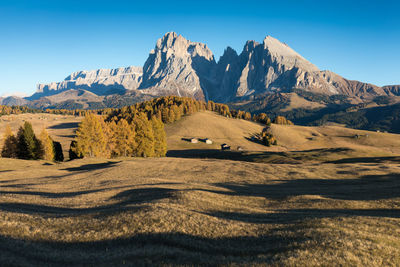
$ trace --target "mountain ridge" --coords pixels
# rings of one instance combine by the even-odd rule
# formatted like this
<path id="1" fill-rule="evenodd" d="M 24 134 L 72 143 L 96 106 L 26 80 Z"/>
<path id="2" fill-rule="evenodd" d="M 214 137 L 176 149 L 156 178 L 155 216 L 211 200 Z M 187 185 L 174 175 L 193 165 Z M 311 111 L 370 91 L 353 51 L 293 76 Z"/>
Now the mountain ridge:
<path id="1" fill-rule="evenodd" d="M 356 103 L 370 100 L 377 96 L 391 96 L 400 95 L 400 86 L 386 86 L 380 87 L 372 84 L 349 80 L 337 74 L 327 70 L 321 70 L 286 44 L 271 36 L 266 36 L 261 44 L 253 40 L 246 42 L 240 54 L 229 46 L 225 50 L 222 56 L 216 61 L 212 52 L 205 43 L 193 42 L 174 32 L 168 32 L 162 37 L 158 39 L 142 68 L 133 66 L 114 69 L 103 69 L 75 72 L 66 77 L 63 81 L 37 85 L 37 92 L 26 99 L 35 100 L 71 89 L 78 90 L 85 90 L 100 95 L 122 94 L 133 91 L 137 94 L 150 95 L 154 97 L 168 95 L 188 96 L 201 100 L 211 100 L 221 102 L 235 102 L 245 100 L 264 93 L 291 92 L 296 89 L 320 94 L 333 95 L 345 95 L 350 98 Z"/>

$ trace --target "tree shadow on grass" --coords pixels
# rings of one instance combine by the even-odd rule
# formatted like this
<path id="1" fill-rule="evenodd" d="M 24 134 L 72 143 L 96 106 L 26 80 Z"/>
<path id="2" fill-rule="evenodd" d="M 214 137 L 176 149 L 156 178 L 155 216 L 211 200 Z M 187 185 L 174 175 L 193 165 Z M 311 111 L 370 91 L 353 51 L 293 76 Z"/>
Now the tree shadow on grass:
<path id="1" fill-rule="evenodd" d="M 283 200 L 289 197 L 308 195 L 316 195 L 334 199 L 349 200 L 377 200 L 395 198 L 400 197 L 400 173 L 393 173 L 384 175 L 367 175 L 354 179 L 306 179 L 284 180 L 280 183 L 268 184 L 247 184 L 217 183 L 213 185 L 230 190 L 228 191 L 205 190 L 210 192 L 235 196 L 246 196 L 263 197 L 267 199 Z"/>
<path id="2" fill-rule="evenodd" d="M 89 171 L 102 169 L 114 167 L 117 164 L 121 162 L 122 161 L 116 161 L 118 162 L 113 161 L 109 161 L 107 162 L 101 163 L 87 164 L 76 167 L 72 167 L 61 169 L 71 172 L 84 172 Z"/>
<path id="3" fill-rule="evenodd" d="M 70 192 L 55 193 L 51 192 L 31 191 L 0 191 L 0 195 L 7 195 L 5 194 L 11 195 L 15 194 L 16 195 L 24 195 L 39 196 L 49 198 L 70 198 L 82 195 L 95 193 L 124 188 L 130 187 L 132 186 L 120 186 L 118 187 L 111 187 L 107 188 L 90 190 L 86 190 Z M 11 185 L 6 187 L 17 187 L 19 186 L 15 186 Z M 33 184 L 29 184 L 27 185 L 31 185 Z"/>
<path id="4" fill-rule="evenodd" d="M 396 163 L 396 164 L 400 163 L 400 157 L 399 157 L 393 156 L 395 157 L 367 157 L 347 158 L 334 161 L 329 161 L 325 163 L 343 164 L 350 163 L 350 164 L 357 163 Z"/>
<path id="5" fill-rule="evenodd" d="M 247 264 L 256 263 L 261 264 L 272 263 L 274 255 L 294 249 L 311 238 L 301 235 L 292 235 L 288 238 L 282 238 L 282 232 L 295 232 L 294 228 L 284 227 L 273 229 L 268 235 L 262 234 L 255 236 L 243 236 L 212 238 L 208 237 L 200 237 L 188 234 L 168 232 L 162 233 L 135 234 L 131 237 L 89 242 L 36 241 L 25 242 L 24 240 L 0 236 L 0 249 L 2 253 L 1 259 L 3 264 L 28 262 L 32 265 L 60 265 L 64 266 L 73 265 L 86 265 L 117 266 L 126 264 L 130 266 L 145 265 L 214 265 Z"/>
<path id="6" fill-rule="evenodd" d="M 78 128 L 79 122 L 70 122 L 68 123 L 61 123 L 47 127 L 50 129 L 73 129 Z"/>
<path id="7" fill-rule="evenodd" d="M 269 213 L 251 213 L 229 212 L 223 212 L 219 211 L 207 212 L 204 214 L 218 218 L 238 221 L 247 223 L 268 224 L 290 224 L 302 221 L 306 219 L 332 218 L 337 217 L 349 217 L 356 216 L 388 218 L 400 218 L 400 209 L 330 209 L 294 209 L 274 210 Z"/>
<path id="8" fill-rule="evenodd" d="M 216 149 L 198 149 L 176 150 L 168 150 L 166 157 L 185 158 L 201 158 L 222 159 L 239 161 L 264 163 L 281 164 L 300 164 L 306 161 L 325 161 L 325 158 L 331 155 L 336 156 L 341 153 L 344 157 L 353 150 L 348 148 L 340 147 L 338 148 L 325 148 L 308 150 L 283 152 L 261 151 L 224 151 Z"/>
<path id="9" fill-rule="evenodd" d="M 37 215 L 39 214 L 43 215 L 60 217 L 86 214 L 103 213 L 101 214 L 113 213 L 125 210 L 138 210 L 144 207 L 142 204 L 150 203 L 162 199 L 174 197 L 174 190 L 165 188 L 150 187 L 148 188 L 130 189 L 119 193 L 112 197 L 110 200 L 117 203 L 108 204 L 87 208 L 74 208 L 50 206 L 38 204 L 18 203 L 0 203 L 0 210 L 3 211 Z M 64 193 L 65 194 L 77 195 L 87 193 L 80 191 L 82 192 Z M 42 192 L 37 194 L 43 194 Z M 91 193 L 96 191 L 92 191 Z"/>
<path id="10" fill-rule="evenodd" d="M 293 164 L 300 164 L 301 162 L 290 158 L 283 152 L 258 152 L 236 151 L 230 151 L 214 149 L 191 149 L 187 150 L 168 150 L 166 157 L 187 158 L 215 159 L 225 160 L 229 160 L 251 162 L 263 162 L 280 164 L 284 163 Z"/>

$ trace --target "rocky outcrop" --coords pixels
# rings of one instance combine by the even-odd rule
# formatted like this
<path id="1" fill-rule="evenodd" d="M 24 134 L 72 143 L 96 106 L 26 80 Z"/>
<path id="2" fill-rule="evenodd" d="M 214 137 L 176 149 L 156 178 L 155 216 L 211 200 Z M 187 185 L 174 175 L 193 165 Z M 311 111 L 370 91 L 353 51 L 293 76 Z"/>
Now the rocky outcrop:
<path id="1" fill-rule="evenodd" d="M 155 95 L 169 95 L 188 96 L 203 100 L 207 98 L 208 92 L 213 85 L 211 74 L 216 64 L 212 53 L 205 44 L 190 41 L 175 33 L 171 32 L 158 40 L 154 50 L 151 51 L 149 56 L 143 67 L 143 81 L 139 88 L 147 93 Z"/>
<path id="2" fill-rule="evenodd" d="M 36 94 L 30 97 L 34 99 L 42 96 L 46 96 L 61 93 L 59 92 L 72 89 L 77 90 L 85 90 L 100 95 L 108 95 L 127 90 L 134 90 L 138 88 L 142 78 L 142 68 L 131 66 L 131 67 L 112 69 L 102 69 L 90 71 L 83 71 L 75 72 L 70 75 L 61 82 L 55 82 L 47 84 L 38 84 Z"/>

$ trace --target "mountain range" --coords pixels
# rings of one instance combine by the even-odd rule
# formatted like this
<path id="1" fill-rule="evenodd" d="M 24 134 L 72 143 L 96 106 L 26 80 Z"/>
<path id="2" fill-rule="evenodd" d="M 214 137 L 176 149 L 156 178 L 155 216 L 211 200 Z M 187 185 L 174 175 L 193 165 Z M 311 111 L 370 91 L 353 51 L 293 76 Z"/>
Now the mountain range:
<path id="1" fill-rule="evenodd" d="M 400 85 L 386 86 L 382 87 L 358 81 L 349 80 L 327 70 L 321 70 L 286 44 L 270 36 L 265 37 L 262 43 L 247 41 L 239 55 L 232 47 L 227 47 L 217 62 L 212 52 L 205 44 L 191 41 L 173 32 L 169 32 L 159 39 L 142 67 L 134 66 L 120 68 L 73 72 L 62 81 L 38 85 L 37 90 L 33 95 L 24 99 L 15 97 L 0 99 L 0 104 L 23 104 L 36 108 L 91 108 L 120 107 L 156 97 L 168 95 L 186 96 L 201 100 L 228 103 L 232 107 L 257 113 L 262 112 L 288 115 L 294 120 L 312 122 L 320 118 L 315 114 L 325 114 L 350 109 L 355 110 L 382 105 L 391 105 L 400 102 Z M 298 114 L 293 114 L 299 111 L 306 112 L 312 117 L 306 120 Z"/>
<path id="2" fill-rule="evenodd" d="M 157 41 L 155 48 L 151 51 L 143 67 L 131 67 L 112 69 L 102 69 L 90 71 L 81 71 L 70 74 L 64 81 L 37 85 L 37 92 L 27 100 L 35 100 L 57 94 L 67 90 L 85 90 L 101 96 L 130 92 L 152 96 L 172 95 L 187 96 L 202 100 L 212 100 L 220 102 L 234 102 L 251 98 L 260 94 L 281 92 L 286 93 L 298 89 L 313 93 L 329 95 L 344 95 L 350 97 L 353 101 L 358 102 L 372 99 L 377 96 L 392 96 L 400 94 L 399 86 L 387 86 L 381 87 L 363 82 L 347 80 L 339 75 L 329 71 L 322 71 L 287 45 L 268 35 L 261 43 L 253 41 L 247 41 L 240 55 L 234 49 L 227 47 L 217 63 L 211 50 L 204 44 L 197 42 L 192 42 L 173 32 L 169 32 Z"/>

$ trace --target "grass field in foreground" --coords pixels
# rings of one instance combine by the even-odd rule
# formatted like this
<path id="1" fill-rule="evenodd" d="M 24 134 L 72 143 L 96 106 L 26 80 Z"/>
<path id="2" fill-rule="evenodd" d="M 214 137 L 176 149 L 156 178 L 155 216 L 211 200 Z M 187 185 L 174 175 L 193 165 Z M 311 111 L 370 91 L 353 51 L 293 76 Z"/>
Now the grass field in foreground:
<path id="1" fill-rule="evenodd" d="M 398 158 L 386 158 L 374 161 L 365 161 L 326 163 L 307 162 L 300 164 L 270 164 L 214 159 L 148 158 L 114 160 L 86 159 L 57 164 L 40 161 L 29 161 L 5 159 L 0 159 L 0 262 L 5 265 L 96 265 L 103 266 L 129 264 L 209 264 L 334 265 L 400 265 L 400 166 Z"/>
<path id="2" fill-rule="evenodd" d="M 400 264 L 400 135 L 362 131 L 340 127 L 311 127 L 272 125 L 271 130 L 278 140 L 278 146 L 266 147 L 252 140 L 251 136 L 261 131 L 262 125 L 242 120 L 230 119 L 208 112 L 200 112 L 167 126 L 168 158 L 83 159 L 56 164 L 44 161 L 29 161 L 0 158 L 0 265 L 32 266 L 63 265 L 105 266 L 122 265 L 195 265 L 199 264 L 220 265 L 290 265 L 309 266 L 314 265 L 395 266 Z M 76 117 L 36 114 L 1 117 L 0 127 L 10 122 L 15 129 L 25 120 L 31 120 L 36 131 L 46 126 L 53 138 L 67 148 L 80 119 Z M 192 137 L 213 139 L 214 144 L 208 145 L 203 142 L 193 144 L 185 140 Z M 234 151 L 220 151 L 218 146 L 223 143 L 230 144 Z M 236 151 L 237 146 L 241 146 L 244 150 Z"/>

